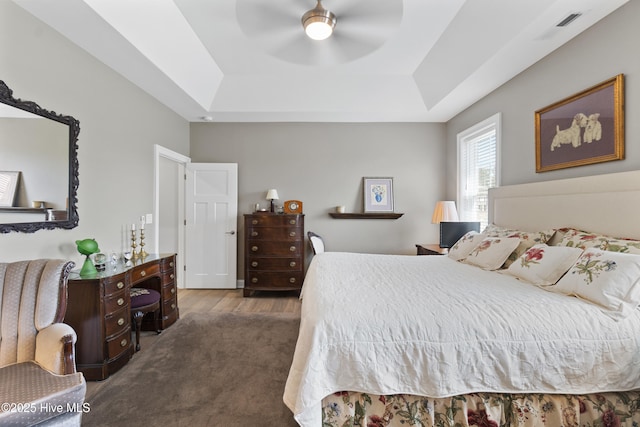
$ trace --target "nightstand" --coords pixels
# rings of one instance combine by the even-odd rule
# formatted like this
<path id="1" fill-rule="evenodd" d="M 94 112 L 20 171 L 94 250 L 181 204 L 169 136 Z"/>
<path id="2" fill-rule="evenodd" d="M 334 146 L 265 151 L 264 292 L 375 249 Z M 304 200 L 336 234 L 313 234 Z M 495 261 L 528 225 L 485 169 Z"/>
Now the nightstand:
<path id="1" fill-rule="evenodd" d="M 417 251 L 417 255 L 446 255 L 448 252 L 448 248 L 442 248 L 437 244 L 416 244 Z"/>

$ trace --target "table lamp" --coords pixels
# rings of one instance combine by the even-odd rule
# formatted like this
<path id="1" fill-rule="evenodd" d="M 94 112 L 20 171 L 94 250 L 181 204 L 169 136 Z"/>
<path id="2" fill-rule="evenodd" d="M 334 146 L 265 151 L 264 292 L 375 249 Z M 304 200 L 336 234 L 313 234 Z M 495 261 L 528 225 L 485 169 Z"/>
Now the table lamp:
<path id="1" fill-rule="evenodd" d="M 273 201 L 279 199 L 279 197 L 276 189 L 269 189 L 267 193 L 266 198 L 268 201 L 269 199 L 271 204 L 270 207 L 270 211 L 273 212 L 274 212 L 274 205 Z"/>
<path id="2" fill-rule="evenodd" d="M 97 242 L 93 239 L 84 239 L 82 240 L 76 240 L 77 249 L 79 253 L 86 256 L 83 266 L 80 272 L 80 276 L 89 276 L 97 274 L 97 270 L 90 258 L 91 253 L 92 254 L 100 252 Z"/>

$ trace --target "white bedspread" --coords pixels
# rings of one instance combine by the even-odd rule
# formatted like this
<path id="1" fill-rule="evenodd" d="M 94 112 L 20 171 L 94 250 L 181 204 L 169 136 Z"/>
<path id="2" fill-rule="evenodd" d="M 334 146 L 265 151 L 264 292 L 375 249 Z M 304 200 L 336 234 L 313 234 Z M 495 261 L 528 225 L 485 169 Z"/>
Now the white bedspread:
<path id="1" fill-rule="evenodd" d="M 411 394 L 442 397 L 481 391 L 585 394 L 593 392 L 629 390 L 640 387 L 640 312 L 622 321 L 616 322 L 589 303 L 547 291 L 521 282 L 510 276 L 459 263 L 443 256 L 399 256 L 328 252 L 315 255 L 307 273 L 303 288 L 300 332 L 284 395 L 284 402 L 291 409 L 300 425 L 307 427 L 321 427 L 321 400 L 331 393 L 347 390 L 381 394 Z"/>

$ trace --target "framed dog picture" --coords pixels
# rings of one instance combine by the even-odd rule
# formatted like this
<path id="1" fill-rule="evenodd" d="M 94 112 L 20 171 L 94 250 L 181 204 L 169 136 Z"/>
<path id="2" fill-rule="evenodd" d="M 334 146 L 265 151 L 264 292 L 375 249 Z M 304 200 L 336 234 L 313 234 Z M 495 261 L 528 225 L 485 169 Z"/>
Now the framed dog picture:
<path id="1" fill-rule="evenodd" d="M 606 81 L 537 111 L 535 113 L 536 172 L 542 172 L 609 161 L 624 159 L 623 73 Z"/>

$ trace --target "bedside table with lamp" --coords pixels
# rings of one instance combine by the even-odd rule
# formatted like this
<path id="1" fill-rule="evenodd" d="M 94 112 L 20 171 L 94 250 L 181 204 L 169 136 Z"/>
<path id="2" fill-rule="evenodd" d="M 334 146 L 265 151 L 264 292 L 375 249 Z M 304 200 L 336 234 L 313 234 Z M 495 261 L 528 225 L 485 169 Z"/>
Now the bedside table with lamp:
<path id="1" fill-rule="evenodd" d="M 457 212 L 454 201 L 438 201 L 434 210 L 432 217 L 432 223 L 439 225 L 440 232 L 438 244 L 416 244 L 417 251 L 417 255 L 447 255 L 450 247 L 454 245 L 457 241 L 469 231 L 474 230 L 479 232 L 480 228 L 480 222 L 460 222 Z"/>

